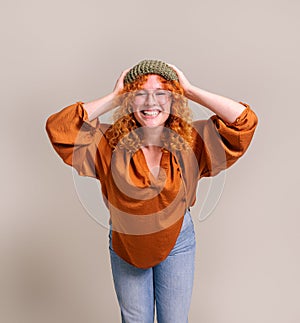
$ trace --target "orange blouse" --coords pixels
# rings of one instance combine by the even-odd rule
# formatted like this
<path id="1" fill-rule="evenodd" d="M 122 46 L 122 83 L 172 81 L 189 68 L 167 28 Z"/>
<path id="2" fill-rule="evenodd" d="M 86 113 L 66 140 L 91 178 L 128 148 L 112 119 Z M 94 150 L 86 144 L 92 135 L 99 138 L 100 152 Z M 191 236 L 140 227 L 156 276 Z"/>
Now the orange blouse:
<path id="1" fill-rule="evenodd" d="M 250 143 L 257 125 L 257 116 L 247 103 L 239 102 L 246 107 L 239 117 L 232 123 L 225 122 L 215 114 L 207 120 L 200 120 L 193 122 L 193 143 L 190 148 L 183 151 L 170 151 L 163 149 L 158 178 L 152 176 L 141 148 L 133 153 L 117 146 L 113 151 L 105 135 L 106 131 L 110 125 L 100 123 L 98 117 L 90 122 L 82 102 L 77 102 L 50 116 L 46 123 L 46 130 L 53 147 L 65 163 L 75 168 L 79 175 L 93 177 L 100 181 L 103 198 L 110 212 L 110 220 L 112 227 L 112 247 L 119 256 L 129 263 L 140 268 L 148 268 L 154 266 L 166 258 L 175 244 L 180 231 L 186 209 L 194 205 L 198 180 L 204 177 L 212 176 L 229 167 L 244 154 Z"/>

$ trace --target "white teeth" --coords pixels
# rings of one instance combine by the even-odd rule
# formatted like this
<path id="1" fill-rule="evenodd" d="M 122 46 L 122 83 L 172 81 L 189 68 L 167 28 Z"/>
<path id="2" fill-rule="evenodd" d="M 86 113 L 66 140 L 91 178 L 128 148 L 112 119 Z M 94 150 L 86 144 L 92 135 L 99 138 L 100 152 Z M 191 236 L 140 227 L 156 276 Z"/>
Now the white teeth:
<path id="1" fill-rule="evenodd" d="M 159 113 L 159 111 L 157 110 L 144 110 L 143 113 L 148 116 L 157 116 Z"/>

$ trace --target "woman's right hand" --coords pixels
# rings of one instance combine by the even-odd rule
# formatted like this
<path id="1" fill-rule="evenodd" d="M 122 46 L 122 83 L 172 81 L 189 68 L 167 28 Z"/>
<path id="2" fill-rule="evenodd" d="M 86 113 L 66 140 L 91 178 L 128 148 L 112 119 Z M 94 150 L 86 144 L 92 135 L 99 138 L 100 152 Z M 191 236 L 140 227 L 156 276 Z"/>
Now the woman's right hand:
<path id="1" fill-rule="evenodd" d="M 88 118 L 90 121 L 115 108 L 120 104 L 120 100 L 121 98 L 120 93 L 124 86 L 123 80 L 124 81 L 125 76 L 130 69 L 130 68 L 123 71 L 117 81 L 112 92 L 109 94 L 96 100 L 89 102 L 83 104 L 83 106 L 86 111 L 88 115 Z"/>
<path id="2" fill-rule="evenodd" d="M 122 90 L 124 86 L 124 78 L 127 73 L 128 73 L 131 68 L 127 68 L 129 69 L 124 70 L 121 74 L 116 83 L 114 87 L 113 92 L 116 96 L 119 95 L 119 94 Z"/>

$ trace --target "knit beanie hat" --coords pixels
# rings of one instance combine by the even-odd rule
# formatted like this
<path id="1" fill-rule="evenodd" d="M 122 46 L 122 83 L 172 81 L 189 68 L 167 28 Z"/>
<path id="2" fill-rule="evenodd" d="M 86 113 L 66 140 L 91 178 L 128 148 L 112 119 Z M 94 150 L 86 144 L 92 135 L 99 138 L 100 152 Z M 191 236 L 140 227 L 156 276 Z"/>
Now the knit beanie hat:
<path id="1" fill-rule="evenodd" d="M 169 65 L 162 61 L 156 60 L 143 60 L 129 70 L 129 72 L 125 75 L 124 80 L 124 85 L 128 83 L 132 83 L 133 82 L 141 75 L 152 74 L 156 74 L 161 76 L 167 80 L 169 81 L 176 80 L 178 81 L 178 77 L 174 69 L 172 69 Z"/>

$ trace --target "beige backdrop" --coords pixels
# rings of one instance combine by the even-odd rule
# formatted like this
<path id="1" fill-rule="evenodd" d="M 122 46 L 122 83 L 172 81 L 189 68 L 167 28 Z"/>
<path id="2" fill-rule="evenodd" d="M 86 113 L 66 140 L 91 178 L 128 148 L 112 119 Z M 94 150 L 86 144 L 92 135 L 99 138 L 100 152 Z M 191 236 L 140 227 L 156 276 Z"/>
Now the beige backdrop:
<path id="1" fill-rule="evenodd" d="M 223 193 L 213 213 L 204 222 L 194 219 L 198 246 L 197 250 L 195 284 L 189 322 L 220 323 L 300 323 L 299 292 L 300 253 L 299 216 L 299 99 L 299 4 L 298 0 L 210 1 L 136 1 L 46 1 L 28 0 L 15 2 L 1 1 L 1 89 L 2 141 L 1 168 L 2 172 L 0 244 L 1 256 L 0 320 L 4 323 L 75 323 L 121 322 L 112 283 L 107 246 L 107 230 L 90 217 L 80 201 L 75 187 L 71 168 L 63 163 L 51 147 L 45 131 L 45 121 L 49 115 L 79 100 L 88 101 L 109 93 L 121 71 L 145 58 L 158 58 L 177 65 L 193 83 L 204 89 L 250 104 L 259 117 L 259 125 L 247 154 L 226 173 L 226 181 Z"/>

